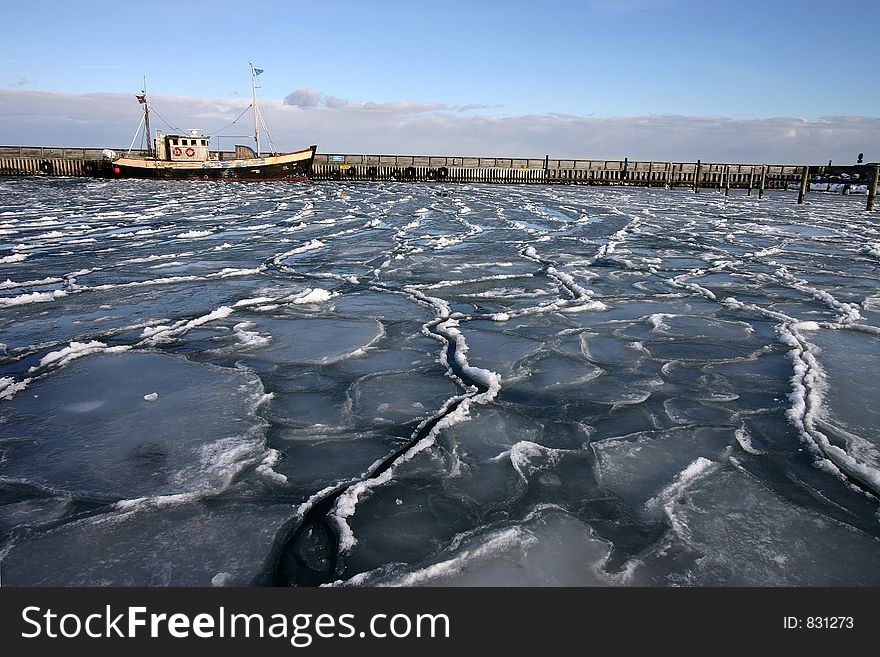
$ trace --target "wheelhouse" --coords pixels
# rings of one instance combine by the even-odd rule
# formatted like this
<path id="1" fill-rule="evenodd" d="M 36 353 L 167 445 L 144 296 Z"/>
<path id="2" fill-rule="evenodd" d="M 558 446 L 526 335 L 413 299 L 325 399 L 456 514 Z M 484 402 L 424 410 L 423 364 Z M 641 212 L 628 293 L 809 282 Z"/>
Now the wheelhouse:
<path id="1" fill-rule="evenodd" d="M 156 140 L 157 150 L 157 158 L 161 160 L 186 162 L 191 161 L 199 162 L 211 159 L 209 148 L 209 138 L 201 134 L 199 130 L 191 130 L 189 135 L 166 135 L 159 133 Z"/>

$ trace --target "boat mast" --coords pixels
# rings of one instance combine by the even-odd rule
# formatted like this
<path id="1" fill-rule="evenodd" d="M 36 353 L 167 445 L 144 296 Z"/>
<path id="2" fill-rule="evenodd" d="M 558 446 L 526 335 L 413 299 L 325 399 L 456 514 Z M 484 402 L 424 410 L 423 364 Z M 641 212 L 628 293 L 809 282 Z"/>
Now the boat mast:
<path id="1" fill-rule="evenodd" d="M 256 95 L 256 73 L 252 61 L 250 64 L 252 75 L 252 85 L 253 97 L 252 102 L 254 117 L 254 121 L 255 139 L 257 156 L 260 156 L 259 120 L 259 119 Z"/>
<path id="2" fill-rule="evenodd" d="M 144 101 L 145 123 L 147 154 L 148 158 L 153 156 L 152 141 L 149 118 L 149 106 L 146 100 L 147 87 L 146 84 L 146 77 L 144 74 L 144 82 L 143 93 Z"/>

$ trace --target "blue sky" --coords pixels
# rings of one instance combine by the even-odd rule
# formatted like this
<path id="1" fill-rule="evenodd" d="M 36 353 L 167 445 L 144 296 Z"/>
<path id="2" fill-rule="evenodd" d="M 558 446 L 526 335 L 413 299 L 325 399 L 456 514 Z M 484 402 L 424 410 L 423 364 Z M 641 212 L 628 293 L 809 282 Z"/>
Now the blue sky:
<path id="1" fill-rule="evenodd" d="M 879 117 L 880 98 L 875 49 L 880 21 L 880 1 L 856 0 L 839 7 L 827 1 L 669 0 L 467 1 L 328 0 L 272 2 L 86 1 L 75 2 L 8 3 L 4 8 L 3 48 L 0 57 L 0 89 L 9 107 L 15 92 L 54 92 L 64 94 L 129 94 L 139 90 L 145 73 L 151 94 L 204 99 L 241 99 L 250 96 L 248 60 L 267 71 L 260 79 L 265 100 L 281 102 L 299 89 L 292 103 L 304 110 L 315 107 L 300 101 L 307 89 L 318 106 L 372 107 L 409 104 L 420 112 L 448 112 L 446 127 L 467 117 L 509 119 L 531 115 L 606 119 L 649 116 L 716 117 L 745 122 L 783 117 L 812 121 L 825 117 Z M 8 120 L 0 125 L 0 142 L 9 143 L 15 126 Z M 865 141 L 876 139 L 871 121 Z"/>

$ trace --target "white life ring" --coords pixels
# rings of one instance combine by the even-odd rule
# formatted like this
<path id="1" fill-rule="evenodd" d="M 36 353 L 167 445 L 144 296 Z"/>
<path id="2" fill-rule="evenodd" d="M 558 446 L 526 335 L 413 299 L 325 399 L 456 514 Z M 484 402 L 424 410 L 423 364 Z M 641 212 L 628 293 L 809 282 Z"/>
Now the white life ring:
<path id="1" fill-rule="evenodd" d="M 193 157 L 195 154 L 194 148 L 188 147 L 185 152 L 188 157 Z"/>
<path id="2" fill-rule="evenodd" d="M 183 150 L 179 147 L 174 147 L 173 150 L 173 154 L 176 158 L 177 157 L 181 156 Z"/>

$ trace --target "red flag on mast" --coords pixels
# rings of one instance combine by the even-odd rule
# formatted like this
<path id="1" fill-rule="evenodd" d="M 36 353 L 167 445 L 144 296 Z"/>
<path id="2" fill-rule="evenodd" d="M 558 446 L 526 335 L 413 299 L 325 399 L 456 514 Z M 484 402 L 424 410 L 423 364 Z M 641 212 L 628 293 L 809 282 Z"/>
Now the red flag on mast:
<path id="1" fill-rule="evenodd" d="M 143 95 L 135 95 L 141 105 L 146 103 L 146 94 L 141 94 Z"/>

